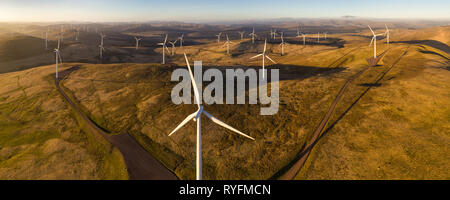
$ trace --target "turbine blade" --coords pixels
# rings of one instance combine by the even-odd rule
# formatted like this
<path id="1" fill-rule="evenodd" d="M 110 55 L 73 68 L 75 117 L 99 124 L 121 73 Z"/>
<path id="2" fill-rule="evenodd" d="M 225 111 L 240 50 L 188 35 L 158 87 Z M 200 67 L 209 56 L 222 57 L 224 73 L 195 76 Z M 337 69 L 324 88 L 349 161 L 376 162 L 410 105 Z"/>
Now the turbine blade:
<path id="1" fill-rule="evenodd" d="M 197 112 L 194 113 L 190 115 L 181 122 L 168 136 L 170 136 L 182 127 L 197 115 Z"/>
<path id="2" fill-rule="evenodd" d="M 376 34 L 374 32 L 371 28 L 369 24 L 368 26 L 370 30 L 373 34 L 374 35 Z"/>
<path id="3" fill-rule="evenodd" d="M 169 49 L 165 46 L 164 46 L 168 53 L 170 54 L 171 53 Z"/>
<path id="4" fill-rule="evenodd" d="M 267 40 L 266 38 L 264 46 L 264 52 L 266 52 Z"/>
<path id="5" fill-rule="evenodd" d="M 273 60 L 269 57 L 270 56 L 265 55 L 266 57 L 267 58 L 275 64 L 278 64 Z"/>
<path id="6" fill-rule="evenodd" d="M 200 109 L 200 101 L 198 88 L 191 69 L 190 66 L 186 53 L 184 53 L 185 58 L 188 69 L 190 74 L 192 85 L 193 85 L 194 93 L 196 101 L 197 104 Z"/>
<path id="7" fill-rule="evenodd" d="M 370 44 L 369 47 L 371 46 L 374 40 L 374 38 L 373 36 Z"/>
<path id="8" fill-rule="evenodd" d="M 211 120 L 215 123 L 232 131 L 239 134 L 239 135 L 243 136 L 252 140 L 256 140 L 254 138 L 247 135 L 234 128 L 219 120 L 207 112 L 205 111 L 202 112 Z"/>
<path id="9" fill-rule="evenodd" d="M 58 50 L 58 54 L 57 52 L 60 62 L 63 63 L 63 61 L 59 52 Z"/>
<path id="10" fill-rule="evenodd" d="M 264 54 L 259 54 L 257 55 L 250 58 L 251 59 L 253 59 L 263 55 Z"/>

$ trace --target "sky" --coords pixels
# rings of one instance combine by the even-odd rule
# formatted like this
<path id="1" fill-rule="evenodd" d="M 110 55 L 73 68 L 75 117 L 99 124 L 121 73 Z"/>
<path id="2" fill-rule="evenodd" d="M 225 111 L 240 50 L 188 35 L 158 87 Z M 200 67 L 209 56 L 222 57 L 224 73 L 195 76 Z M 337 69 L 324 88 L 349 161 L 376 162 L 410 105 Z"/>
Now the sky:
<path id="1" fill-rule="evenodd" d="M 110 22 L 143 21 L 187 21 L 191 22 L 202 21 L 222 21 L 268 19 L 285 18 L 338 18 L 346 15 L 367 18 L 423 19 L 450 19 L 450 0 L 444 0 L 317 0 L 245 0 L 222 0 L 218 1 L 206 0 L 173 0 L 167 1 L 161 0 L 157 1 L 151 0 L 0 0 L 0 21 L 30 21 L 34 22 L 71 21 Z"/>

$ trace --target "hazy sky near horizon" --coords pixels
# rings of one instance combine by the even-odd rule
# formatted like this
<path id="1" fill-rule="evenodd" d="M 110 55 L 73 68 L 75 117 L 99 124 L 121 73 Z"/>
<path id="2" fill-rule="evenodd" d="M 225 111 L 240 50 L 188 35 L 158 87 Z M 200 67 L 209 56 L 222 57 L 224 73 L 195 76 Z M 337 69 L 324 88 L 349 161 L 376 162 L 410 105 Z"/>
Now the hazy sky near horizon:
<path id="1" fill-rule="evenodd" d="M 100 21 L 149 21 L 154 20 L 173 21 L 200 21 L 247 20 L 277 18 L 333 18 L 347 15 L 372 18 L 402 18 L 425 19 L 450 19 L 450 0 L 376 0 L 372 1 L 364 0 L 280 0 L 249 0 L 245 1 L 239 0 L 223 0 L 219 1 L 199 0 L 184 1 L 180 0 L 162 1 L 144 0 L 19 0 L 0 0 L 0 21 Z"/>

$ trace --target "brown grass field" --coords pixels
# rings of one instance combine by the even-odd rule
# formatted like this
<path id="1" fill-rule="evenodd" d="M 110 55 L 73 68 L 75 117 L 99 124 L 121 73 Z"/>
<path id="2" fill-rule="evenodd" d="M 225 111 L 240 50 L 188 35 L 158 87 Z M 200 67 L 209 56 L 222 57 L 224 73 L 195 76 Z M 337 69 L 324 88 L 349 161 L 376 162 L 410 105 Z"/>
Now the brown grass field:
<path id="1" fill-rule="evenodd" d="M 414 30 L 393 29 L 390 45 L 382 38 L 377 44 L 379 53 L 389 49 L 381 64 L 371 68 L 353 81 L 337 106 L 326 129 L 312 150 L 305 164 L 295 178 L 300 179 L 450 179 L 450 71 L 449 64 L 450 26 Z M 231 55 L 226 55 L 226 49 L 212 37 L 194 39 L 183 48 L 176 47 L 176 55 L 167 57 L 169 64 L 159 65 L 161 48 L 147 43 L 139 52 L 134 51 L 128 39 L 112 41 L 102 65 L 97 58 L 97 49 L 89 43 L 69 43 L 63 48 L 62 55 L 66 61 L 60 70 L 80 66 L 61 83 L 86 115 L 102 128 L 112 134 L 129 133 L 152 155 L 181 179 L 195 179 L 195 122 L 191 123 L 171 137 L 167 136 L 185 117 L 197 108 L 193 105 L 174 105 L 169 95 L 176 82 L 170 82 L 171 71 L 185 67 L 183 52 L 186 52 L 192 64 L 194 60 L 203 60 L 204 69 L 213 68 L 223 69 L 241 67 L 259 68 L 261 61 L 248 59 L 262 51 L 264 41 L 259 37 L 253 46 L 248 38 L 242 41 L 232 37 Z M 203 141 L 203 179 L 275 179 L 286 169 L 303 149 L 345 81 L 367 65 L 366 58 L 373 56 L 373 48 L 369 46 L 368 30 L 356 33 L 332 33 L 318 46 L 313 38 L 308 38 L 308 45 L 297 44 L 302 38 L 287 37 L 286 55 L 281 56 L 279 40 L 268 42 L 269 57 L 278 62 L 267 67 L 280 69 L 280 110 L 273 116 L 259 116 L 260 105 L 206 105 L 205 109 L 218 118 L 255 138 L 255 141 L 250 141 L 220 127 L 205 118 L 202 123 Z M 52 80 L 54 73 L 53 54 L 32 48 L 25 54 L 5 52 L 7 41 L 0 44 L 0 55 L 12 55 L 0 62 L 6 73 L 0 74 L 0 173 L 0 179 L 125 179 L 129 178 L 121 155 L 111 146 L 96 140 L 58 94 Z M 32 39 L 15 36 L 14 40 L 30 43 Z M 145 36 L 156 40 L 155 32 L 145 32 Z M 22 70 L 21 65 L 36 68 Z M 121 38 L 132 33 L 125 33 L 116 37 Z M 48 64 L 37 67 L 41 61 Z M 342 47 L 336 44 L 343 40 Z"/>

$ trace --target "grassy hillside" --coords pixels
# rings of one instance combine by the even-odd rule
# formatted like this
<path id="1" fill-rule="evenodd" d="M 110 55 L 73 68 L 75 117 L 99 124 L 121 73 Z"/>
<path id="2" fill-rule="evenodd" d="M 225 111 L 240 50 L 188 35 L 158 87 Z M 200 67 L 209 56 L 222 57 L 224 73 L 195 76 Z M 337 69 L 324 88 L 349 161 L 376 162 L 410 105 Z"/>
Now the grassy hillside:
<path id="1" fill-rule="evenodd" d="M 0 74 L 0 125 L 0 179 L 127 179 L 127 172 L 119 154 L 115 153 L 111 147 L 97 145 L 97 141 L 93 140 L 89 133 L 82 128 L 57 92 L 50 77 L 54 70 L 54 66 L 46 66 L 19 72 Z"/>
<path id="2" fill-rule="evenodd" d="M 449 60 L 437 55 L 422 52 L 439 52 L 439 50 L 424 46 L 413 46 L 405 47 L 398 51 L 393 50 L 385 60 L 384 70 L 393 65 L 401 55 L 401 51 L 406 51 L 406 55 L 399 60 L 384 77 L 381 72 L 372 78 L 357 82 L 363 86 L 356 86 L 350 91 L 339 107 L 331 122 L 332 128 L 325 132 L 323 137 L 313 151 L 305 166 L 297 178 L 302 179 L 449 179 L 450 125 L 450 83 L 446 80 L 450 77 Z"/>
<path id="3" fill-rule="evenodd" d="M 406 30 L 392 31 L 391 45 L 384 44 L 385 40 L 381 38 L 377 46 L 379 53 L 391 48 L 380 66 L 371 68 L 354 81 L 346 92 L 330 122 L 330 126 L 312 152 L 302 171 L 298 174 L 297 179 L 449 179 L 449 130 L 450 123 L 449 64 L 446 39 L 447 29 L 440 27 L 435 30 L 415 30 L 416 35 Z M 257 139 L 252 141 L 232 133 L 204 118 L 202 122 L 203 140 L 203 174 L 205 179 L 268 179 L 290 163 L 304 147 L 345 81 L 367 65 L 365 58 L 373 56 L 373 48 L 368 47 L 370 40 L 365 32 L 360 34 L 329 34 L 330 39 L 317 44 L 311 37 L 306 46 L 299 44 L 301 38 L 287 38 L 286 55 L 281 57 L 278 41 L 271 41 L 268 45 L 269 56 L 278 62 L 267 67 L 280 69 L 280 108 L 278 114 L 271 116 L 259 116 L 261 105 L 206 105 L 205 110 L 234 127 Z M 195 105 L 174 105 L 170 98 L 170 93 L 176 82 L 170 82 L 170 77 L 175 68 L 186 68 L 182 52 L 187 52 L 191 63 L 195 60 L 203 60 L 204 69 L 215 68 L 223 70 L 240 66 L 258 69 L 262 61 L 248 59 L 262 51 L 264 41 L 258 40 L 253 46 L 248 38 L 241 42 L 235 39 L 230 47 L 232 55 L 225 55 L 226 49 L 212 38 L 203 40 L 199 44 L 176 49 L 176 55 L 167 57 L 170 65 L 153 64 L 160 61 L 161 48 L 143 49 L 137 61 L 152 61 L 145 64 L 126 63 L 116 64 L 92 64 L 66 63 L 62 69 L 73 66 L 81 67 L 61 83 L 70 95 L 87 115 L 97 124 L 112 134 L 128 132 L 147 150 L 182 179 L 195 179 L 195 123 L 191 122 L 171 137 L 167 136 L 186 116 L 196 110 Z M 124 163 L 111 146 L 98 144 L 57 94 L 49 76 L 54 70 L 53 66 L 45 66 L 34 69 L 0 75 L 0 129 L 0 179 L 52 179 L 127 179 Z M 75 43 L 64 50 L 63 57 L 73 61 L 79 58 L 86 58 L 88 62 L 96 62 L 96 48 Z M 118 52 L 106 51 L 107 62 L 113 62 L 115 56 L 119 61 L 134 60 L 130 57 L 120 58 L 118 51 L 129 55 L 131 48 L 114 47 Z M 342 48 L 333 44 L 337 37 L 345 41 Z M 418 39 L 435 40 L 431 43 L 407 42 Z M 398 35 L 402 31 L 409 32 L 403 38 Z"/>

